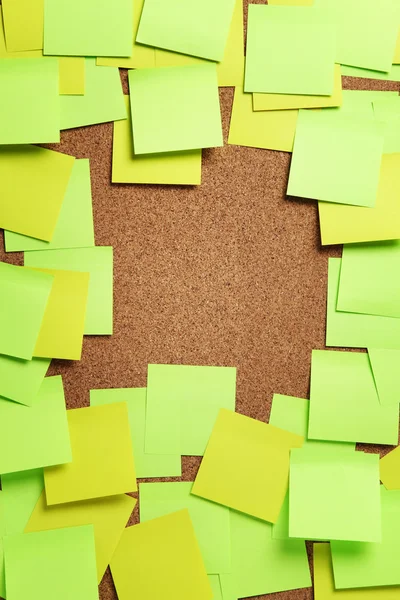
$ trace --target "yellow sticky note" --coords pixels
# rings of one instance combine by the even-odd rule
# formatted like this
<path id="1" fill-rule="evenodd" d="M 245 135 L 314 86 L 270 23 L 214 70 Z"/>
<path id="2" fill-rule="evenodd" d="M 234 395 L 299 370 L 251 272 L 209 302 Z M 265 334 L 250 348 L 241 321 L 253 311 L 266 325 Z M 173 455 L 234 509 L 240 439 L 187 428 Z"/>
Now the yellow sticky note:
<path id="1" fill-rule="evenodd" d="M 140 155 L 135 155 L 133 151 L 133 139 L 130 108 L 129 96 L 125 96 L 128 119 L 114 122 L 113 152 L 112 167 L 112 183 L 165 184 L 200 185 L 201 181 L 201 169 L 202 153 L 201 149 L 183 152 L 174 152 L 162 154 Z"/>
<path id="2" fill-rule="evenodd" d="M 119 403 L 76 409 L 67 411 L 71 443 L 73 462 L 66 465 L 60 465 L 45 469 L 44 474 L 47 504 L 51 505 L 90 499 L 137 491 L 137 487 L 129 422 L 127 403 Z"/>
<path id="3" fill-rule="evenodd" d="M 81 57 L 59 57 L 59 75 L 60 79 L 59 88 L 60 95 L 84 95 L 85 89 L 85 59 Z"/>
<path id="4" fill-rule="evenodd" d="M 396 447 L 395 449 L 380 459 L 380 478 L 386 489 L 391 490 L 400 490 L 400 447 Z"/>
<path id="5" fill-rule="evenodd" d="M 266 521 L 276 522 L 284 500 L 288 485 L 290 448 L 302 447 L 304 439 L 300 436 L 225 409 L 221 409 L 218 416 L 192 490 L 194 494 Z"/>
<path id="6" fill-rule="evenodd" d="M 334 78 L 334 93 L 330 96 L 295 95 L 287 94 L 269 94 L 253 93 L 253 111 L 259 111 L 299 109 L 326 107 L 339 107 L 342 103 L 342 86 L 340 65 L 335 65 Z"/>
<path id="7" fill-rule="evenodd" d="M 89 283 L 89 273 L 49 269 L 32 269 L 55 276 L 34 351 L 33 356 L 43 358 L 54 358 L 70 360 L 80 360 L 81 356 Z"/>
<path id="8" fill-rule="evenodd" d="M 185 509 L 126 529 L 110 563 L 111 571 L 119 600 L 129 600 L 136 598 L 143 600 L 152 600 L 156 599 L 169 600 L 211 600 L 213 596 L 188 510 Z"/>
<path id="9" fill-rule="evenodd" d="M 4 26 L 3 21 L 4 23 L 2 7 L 0 4 L 0 58 L 10 58 L 14 57 L 18 58 L 27 58 L 31 57 L 34 58 L 38 58 L 43 57 L 42 50 L 33 50 L 22 52 L 12 52 L 7 50 L 6 44 Z"/>
<path id="10" fill-rule="evenodd" d="M 109 563 L 137 501 L 133 498 L 124 494 L 104 498 L 51 506 L 47 506 L 45 493 L 43 492 L 40 497 L 25 528 L 25 533 L 86 525 L 93 525 L 95 542 L 98 582 L 100 582 Z"/>
<path id="11" fill-rule="evenodd" d="M 400 239 L 400 180 L 398 176 L 400 169 L 400 154 L 384 154 L 382 159 L 378 193 L 375 207 L 369 208 L 326 202 L 318 202 L 322 246 L 323 245 Z"/>
<path id="12" fill-rule="evenodd" d="M 44 0 L 2 0 L 4 26 L 6 37 L 7 50 L 11 52 L 20 51 L 41 50 L 43 46 Z"/>
<path id="13" fill-rule="evenodd" d="M 399 33 L 396 44 L 395 53 L 393 60 L 393 64 L 397 65 L 400 64 L 400 31 Z"/>
<path id="14" fill-rule="evenodd" d="M 292 152 L 296 128 L 298 114 L 298 110 L 257 111 L 253 111 L 252 100 L 252 93 L 244 93 L 240 87 L 236 87 L 235 92 L 232 110 L 229 134 L 228 140 L 228 144 L 268 149 L 282 151 Z"/>

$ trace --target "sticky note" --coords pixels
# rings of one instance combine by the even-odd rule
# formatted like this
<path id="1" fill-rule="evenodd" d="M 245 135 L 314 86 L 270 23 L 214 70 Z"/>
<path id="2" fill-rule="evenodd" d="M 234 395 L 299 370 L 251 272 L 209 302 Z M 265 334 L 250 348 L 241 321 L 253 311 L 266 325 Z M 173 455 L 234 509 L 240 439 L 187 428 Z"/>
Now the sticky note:
<path id="1" fill-rule="evenodd" d="M 6 526 L 4 510 L 3 505 L 3 493 L 4 492 L 0 491 L 0 596 L 4 598 L 6 594 L 5 585 L 4 559 L 3 543 L 2 539 L 6 532 Z"/>
<path id="2" fill-rule="evenodd" d="M 137 500 L 124 494 L 97 499 L 52 506 L 47 506 L 45 493 L 42 492 L 25 528 L 25 533 L 75 527 L 85 525 L 93 525 L 97 567 L 97 580 L 99 584 L 102 578 L 134 508 Z"/>
<path id="3" fill-rule="evenodd" d="M 233 104 L 229 131 L 228 144 L 291 152 L 293 148 L 298 114 L 298 110 L 272 111 L 267 111 L 257 112 L 253 111 L 252 102 L 252 94 L 243 92 L 241 87 L 236 87 Z"/>
<path id="4" fill-rule="evenodd" d="M 253 111 L 259 111 L 283 110 L 328 107 L 337 107 L 341 105 L 342 101 L 342 88 L 340 66 L 335 64 L 334 69 L 334 85 L 333 94 L 329 96 L 285 94 L 271 94 L 253 93 Z"/>
<path id="5" fill-rule="evenodd" d="M 384 405 L 397 404 L 400 402 L 400 350 L 391 350 L 372 348 L 368 348 L 368 354 L 380 402 Z"/>
<path id="6" fill-rule="evenodd" d="M 85 59 L 85 94 L 81 96 L 63 96 L 59 97 L 60 113 L 60 129 L 63 130 L 118 120 L 126 118 L 126 113 L 121 83 L 118 69 L 114 67 L 97 67 L 95 59 Z"/>
<path id="7" fill-rule="evenodd" d="M 127 408 L 125 403 L 114 404 L 69 410 L 67 414 L 73 459 L 72 463 L 60 465 L 45 469 L 44 473 L 47 504 L 52 505 L 104 497 L 129 492 L 137 491 L 135 471 Z"/>
<path id="8" fill-rule="evenodd" d="M 4 25 L 3 21 L 4 21 L 3 15 L 2 6 L 0 6 L 0 57 L 3 58 L 19 57 L 20 58 L 27 58 L 29 57 L 38 58 L 42 57 L 42 50 L 32 50 L 13 52 L 9 51 L 6 46 L 6 41 L 5 36 Z M 15 5 L 17 3 L 12 3 Z"/>
<path id="9" fill-rule="evenodd" d="M 111 571 L 119 600 L 128 600 L 137 594 L 142 600 L 152 600 L 157 597 L 166 600 L 212 600 L 212 594 L 188 510 L 182 510 L 126 529 L 110 563 Z M 154 573 L 162 573 L 163 577 L 155 577 Z"/>
<path id="10" fill-rule="evenodd" d="M 31 406 L 35 399 L 45 376 L 50 363 L 50 359 L 34 358 L 31 360 L 24 360 L 4 355 L 0 355 L 0 396 L 27 406 Z"/>
<path id="11" fill-rule="evenodd" d="M 191 493 L 267 521 L 276 522 L 287 490 L 290 448 L 302 446 L 303 441 L 302 437 L 222 408 L 216 421 Z"/>
<path id="12" fill-rule="evenodd" d="M 233 575 L 231 574 L 220 574 L 219 576 L 221 589 L 223 596 L 223 600 L 238 600 L 237 595 L 235 592 L 235 583 Z"/>
<path id="13" fill-rule="evenodd" d="M 220 581 L 220 579 L 218 575 L 207 575 L 208 579 L 212 592 L 212 596 L 213 600 L 224 600 L 223 596 L 222 595 L 222 591 Z"/>
<path id="14" fill-rule="evenodd" d="M 312 6 L 314 2 L 314 0 L 268 0 L 268 5 L 289 6 Z"/>
<path id="15" fill-rule="evenodd" d="M 136 475 L 138 478 L 181 477 L 181 458 L 180 454 L 149 454 L 145 452 L 146 399 L 146 388 L 121 388 L 119 389 L 102 389 L 90 390 L 90 405 L 93 406 L 123 402 L 127 404 Z"/>
<path id="16" fill-rule="evenodd" d="M 54 279 L 53 275 L 37 272 L 33 272 L 25 268 L 0 262 L 0 353 L 22 359 L 28 360 L 32 358 Z"/>
<path id="17" fill-rule="evenodd" d="M 140 509 L 140 522 L 142 523 L 180 510 L 187 509 L 190 515 L 205 567 L 208 574 L 231 573 L 230 524 L 230 512 L 227 508 L 195 496 L 191 494 L 192 482 L 166 482 L 164 483 L 141 483 L 139 487 Z"/>
<path id="18" fill-rule="evenodd" d="M 70 360 L 80 360 L 81 356 L 89 283 L 89 273 L 50 269 L 35 269 L 35 271 L 52 275 L 54 279 L 34 351 L 34 356 L 44 358 L 54 358 Z"/>
<path id="19" fill-rule="evenodd" d="M 2 3 L 4 27 L 6 36 L 7 50 L 11 52 L 20 51 L 41 50 L 43 47 L 43 36 L 44 0 L 4 0 Z"/>
<path id="20" fill-rule="evenodd" d="M 65 249 L 50 250 L 45 252 L 40 251 L 24 252 L 24 262 L 26 266 L 42 269 L 53 269 L 85 272 L 90 274 L 87 307 L 84 334 L 91 335 L 111 335 L 113 328 L 113 248 L 97 246 L 87 248 Z"/>
<path id="21" fill-rule="evenodd" d="M 216 66 L 211 64 L 193 66 L 135 70 L 128 73 L 129 80 L 132 122 L 135 154 L 143 154 L 189 150 L 219 146 L 223 146 Z"/>
<path id="22" fill-rule="evenodd" d="M 59 57 L 59 68 L 60 84 L 59 91 L 61 95 L 83 95 L 85 92 L 85 61 L 83 57 Z"/>
<path id="23" fill-rule="evenodd" d="M 374 101 L 373 106 L 374 112 L 376 119 L 385 123 L 385 132 L 384 153 L 400 153 L 400 144 L 399 140 L 400 134 L 400 107 L 399 96 L 391 97 L 381 95 L 383 97 Z"/>
<path id="24" fill-rule="evenodd" d="M 313 439 L 384 444 L 398 444 L 398 429 L 399 407 L 395 405 L 383 406 L 379 401 L 369 360 L 368 355 L 364 353 L 313 350 L 312 354 L 311 369 L 310 398 L 309 437 Z"/>
<path id="25" fill-rule="evenodd" d="M 31 408 L 0 398 L 0 424 L 1 428 L 0 445 L 0 474 L 29 470 L 49 465 L 65 463 L 72 460 L 63 388 L 61 376 L 44 378 L 35 402 Z"/>
<path id="26" fill-rule="evenodd" d="M 88 247 L 94 245 L 94 233 L 89 160 L 82 159 L 74 161 L 70 178 L 65 193 L 51 240 L 48 242 L 8 231 L 5 232 L 5 246 L 7 252 L 35 250 L 45 250 Z M 37 148 L 46 152 L 52 152 L 43 149 Z M 1 160 L 1 149 L 0 151 L 0 162 Z"/>
<path id="27" fill-rule="evenodd" d="M 253 4 L 249 6 L 244 91 L 249 92 L 288 94 L 305 94 L 332 95 L 334 87 L 334 68 L 336 47 L 334 28 L 328 23 L 321 20 L 318 12 L 311 7 L 284 7 Z M 318 48 L 318 61 L 315 55 L 315 48 Z"/>
<path id="28" fill-rule="evenodd" d="M 92 525 L 82 526 L 9 536 L 4 538 L 5 565 L 7 576 L 7 597 L 11 600 L 21 600 L 25 598 L 48 600 L 68 600 L 72 598 L 79 600 L 98 600 L 98 593 L 96 577 L 96 560 Z M 21 564 L 24 569 L 24 576 L 21 578 Z"/>
<path id="29" fill-rule="evenodd" d="M 364 242 L 395 239 L 400 238 L 400 204 L 398 200 L 400 193 L 400 181 L 397 175 L 400 164 L 400 153 L 382 156 L 380 176 L 376 203 L 374 208 L 359 207 L 322 202 L 318 203 L 322 245 L 334 244 Z"/>
<path id="30" fill-rule="evenodd" d="M 132 132 L 132 123 L 130 113 L 130 105 L 129 96 L 125 96 L 128 119 L 114 122 L 112 170 L 112 183 L 121 183 L 162 184 L 201 185 L 201 172 L 202 154 L 201 149 L 188 151 L 145 155 L 134 155 L 134 142 Z"/>
<path id="31" fill-rule="evenodd" d="M 386 489 L 391 490 L 400 490 L 400 452 L 399 447 L 397 447 L 381 458 L 380 463 L 380 478 Z"/>
<path id="32" fill-rule="evenodd" d="M 376 202 L 383 148 L 383 125 L 370 119 L 341 113 L 332 109 L 323 111 L 315 111 L 303 110 L 299 111 L 287 192 L 288 195 L 353 205 L 373 207 Z"/>
<path id="33" fill-rule="evenodd" d="M 375 118 L 373 106 L 373 103 L 378 100 L 380 101 L 384 98 L 389 98 L 398 97 L 397 92 L 380 91 L 370 90 L 349 90 L 347 89 L 342 91 L 342 104 L 340 107 L 340 111 L 335 111 L 341 114 L 346 113 L 354 114 L 360 116 L 364 116 L 373 119 Z"/>
<path id="34" fill-rule="evenodd" d="M 342 76 L 358 77 L 359 78 L 374 79 L 388 81 L 400 81 L 400 65 L 393 65 L 389 68 L 388 72 L 383 72 L 342 65 L 341 66 L 341 70 Z"/>
<path id="35" fill-rule="evenodd" d="M 326 346 L 333 346 L 366 348 L 370 347 L 394 349 L 400 349 L 400 320 L 395 318 L 336 311 L 341 259 L 329 258 L 328 279 L 327 319 L 326 332 Z"/>
<path id="36" fill-rule="evenodd" d="M 131 56 L 133 40 L 132 24 L 133 18 L 133 5 L 132 0 L 113 0 L 113 3 L 104 3 L 100 4 L 94 0 L 44 0 L 44 54 L 49 55 L 72 56 Z"/>
<path id="37" fill-rule="evenodd" d="M 0 99 L 0 144 L 23 144 L 60 142 L 60 118 L 58 68 L 58 61 L 54 58 L 41 59 L 30 58 L 15 60 L 11 58 L 0 58 L 0 78 L 2 82 L 2 91 Z"/>
<path id="38" fill-rule="evenodd" d="M 1 475 L 1 481 L 4 504 L 3 503 L 6 522 L 6 534 L 11 535 L 23 533 L 30 517 L 44 488 L 43 468 L 40 468 L 13 473 Z"/>
<path id="39" fill-rule="evenodd" d="M 220 408 L 235 410 L 236 368 L 226 367 L 176 365 L 150 365 L 148 366 L 145 453 L 193 455 L 198 456 L 203 455 Z"/>
<path id="40" fill-rule="evenodd" d="M 223 59 L 234 8 L 235 0 L 220 0 L 217 4 L 212 0 L 187 0 L 184 4 L 179 0 L 167 0 L 160 4 L 157 0 L 145 0 L 138 31 L 136 41 L 140 43 L 219 62 Z M 208 35 L 203 35 L 206 30 Z"/>

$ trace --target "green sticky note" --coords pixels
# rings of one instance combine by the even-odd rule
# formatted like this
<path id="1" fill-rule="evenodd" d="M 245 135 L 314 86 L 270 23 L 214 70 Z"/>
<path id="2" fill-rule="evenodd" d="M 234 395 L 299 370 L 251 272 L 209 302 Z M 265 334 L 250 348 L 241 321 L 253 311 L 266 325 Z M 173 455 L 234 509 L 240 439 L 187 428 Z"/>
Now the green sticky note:
<path id="1" fill-rule="evenodd" d="M 340 311 L 394 317 L 400 318 L 400 290 L 397 284 L 400 274 L 400 241 L 384 241 L 366 244 L 353 244 L 344 246 L 341 267 L 339 288 L 337 302 L 337 310 Z"/>
<path id="2" fill-rule="evenodd" d="M 380 402 L 384 405 L 396 404 L 400 403 L 400 350 L 374 349 L 369 347 L 368 353 Z"/>
<path id="3" fill-rule="evenodd" d="M 218 575 L 208 575 L 208 578 L 210 586 L 212 590 L 213 596 L 213 600 L 225 600 L 222 595 L 222 591 L 220 581 L 220 579 Z"/>
<path id="4" fill-rule="evenodd" d="M 373 315 L 341 312 L 336 310 L 339 282 L 341 259 L 329 258 L 328 281 L 326 346 L 352 347 L 365 348 L 370 347 L 394 349 L 400 349 L 400 319 Z"/>
<path id="5" fill-rule="evenodd" d="M 287 192 L 288 195 L 353 205 L 373 207 L 376 203 L 384 139 L 384 125 L 369 118 L 341 113 L 340 109 L 325 109 L 320 111 L 300 110 L 298 118 Z"/>
<path id="6" fill-rule="evenodd" d="M 6 534 L 11 535 L 23 533 L 31 515 L 44 488 L 43 468 L 30 470 L 1 475 L 1 482 L 3 493 L 3 503 L 6 522 Z"/>
<path id="7" fill-rule="evenodd" d="M 128 72 L 129 80 L 132 123 L 135 154 L 144 154 L 179 151 L 220 146 L 223 144 L 216 65 L 210 63 L 190 66 L 132 70 Z"/>
<path id="8" fill-rule="evenodd" d="M 179 453 L 175 454 L 149 454 L 145 453 L 145 432 L 146 410 L 146 388 L 122 388 L 120 389 L 102 389 L 90 390 L 90 405 L 95 406 L 114 403 L 126 402 L 128 407 L 128 414 L 131 433 L 136 473 L 137 478 L 181 477 L 181 458 Z"/>
<path id="9" fill-rule="evenodd" d="M 400 546 L 400 491 L 388 491 L 381 485 L 382 543 L 371 543 L 336 541 L 331 542 L 332 557 L 335 585 L 336 589 L 349 588 L 367 588 L 381 586 L 400 585 L 400 573 L 398 567 L 398 557 Z"/>
<path id="10" fill-rule="evenodd" d="M 320 13 L 312 7 L 287 7 L 249 4 L 246 62 L 244 91 L 252 92 L 291 94 L 332 95 L 334 87 L 334 70 L 336 47 L 334 26 L 321 20 Z"/>
<path id="11" fill-rule="evenodd" d="M 381 95 L 383 96 L 373 102 L 373 108 L 376 119 L 385 123 L 385 134 L 384 153 L 400 153 L 400 100 L 398 94 L 394 97 Z"/>
<path id="12" fill-rule="evenodd" d="M 91 190 L 89 160 L 83 159 L 75 161 L 51 241 L 47 242 L 8 231 L 5 232 L 5 246 L 7 252 L 34 250 L 46 250 L 64 248 L 78 248 L 94 246 L 94 233 Z"/>
<path id="13" fill-rule="evenodd" d="M 184 509 L 188 509 L 199 545 L 207 574 L 231 573 L 230 528 L 230 512 L 228 508 L 195 496 L 191 494 L 192 482 L 166 482 L 164 483 L 144 483 L 139 485 L 140 511 L 140 521 L 142 522 L 159 517 Z"/>
<path id="14" fill-rule="evenodd" d="M 63 387 L 61 376 L 45 378 L 33 406 L 28 407 L 0 398 L 0 425 L 1 429 L 0 442 L 0 474 L 10 473 L 71 462 L 72 458 Z"/>
<path id="15" fill-rule="evenodd" d="M 118 68 L 96 66 L 96 59 L 85 59 L 85 94 L 80 96 L 64 95 L 59 97 L 60 109 L 60 129 L 62 130 L 119 120 L 127 118 L 123 92 Z"/>
<path id="16" fill-rule="evenodd" d="M 279 592 L 287 590 L 310 587 L 311 581 L 305 543 L 300 540 L 276 540 L 272 538 L 272 525 L 237 512 L 231 510 L 231 542 L 232 564 L 232 588 L 238 598 Z"/>
<path id="17" fill-rule="evenodd" d="M 45 252 L 41 251 L 33 251 L 24 253 L 24 262 L 26 266 L 38 268 L 90 272 L 86 318 L 84 331 L 85 335 L 111 335 L 113 330 L 113 247 L 97 247 L 50 250 Z"/>
<path id="18" fill-rule="evenodd" d="M 313 439 L 397 445 L 398 436 L 399 405 L 383 406 L 379 401 L 369 360 L 368 355 L 364 353 L 313 350 L 312 354 L 311 369 L 310 398 L 309 437 Z"/>
<path id="19" fill-rule="evenodd" d="M 0 75 L 1 85 L 0 108 L 0 144 L 23 144 L 60 142 L 59 77 L 58 72 L 58 60 L 54 58 L 42 59 L 28 58 L 15 60 L 11 58 L 0 58 Z"/>
<path id="20" fill-rule="evenodd" d="M 222 600 L 238 600 L 238 597 L 236 593 L 235 586 L 235 582 L 234 578 L 232 574 L 220 574 L 219 579 L 220 579 L 220 583 L 222 594 Z"/>
<path id="21" fill-rule="evenodd" d="M 335 454 L 331 453 L 318 454 L 307 450 L 296 449 L 291 451 L 289 489 L 289 536 L 306 539 L 321 540 L 344 540 L 368 542 L 381 542 L 381 518 L 379 472 L 379 455 L 360 452 Z"/>
<path id="22" fill-rule="evenodd" d="M 4 510 L 4 506 L 3 498 L 4 500 L 4 495 L 2 491 L 0 491 L 0 597 L 5 598 L 6 594 L 5 585 L 4 556 L 3 545 L 2 537 L 6 534 L 6 523 Z"/>
<path id="23" fill-rule="evenodd" d="M 384 98 L 389 98 L 398 97 L 397 92 L 366 90 L 343 90 L 342 95 L 342 103 L 339 110 L 341 114 L 348 113 L 371 118 L 371 120 L 375 118 L 373 106 L 373 103 Z"/>
<path id="24" fill-rule="evenodd" d="M 51 361 L 50 359 L 34 358 L 31 360 L 23 360 L 4 355 L 0 355 L 0 395 L 7 399 L 29 406 L 33 404 Z"/>
<path id="25" fill-rule="evenodd" d="M 0 262 L 0 353 L 22 359 L 30 360 L 33 354 L 53 282 L 54 277 L 47 274 L 31 271 L 22 267 Z"/>
<path id="26" fill-rule="evenodd" d="M 364 69 L 342 65 L 341 68 L 341 72 L 342 76 L 348 76 L 361 78 L 382 80 L 389 81 L 400 81 L 400 65 L 392 65 L 388 72 L 381 72 L 372 70 Z"/>
<path id="27" fill-rule="evenodd" d="M 27 598 L 34 600 L 69 600 L 73 598 L 77 600 L 98 600 L 97 574 L 94 535 L 92 524 L 79 527 L 65 528 L 4 537 L 5 568 L 7 575 L 7 597 L 11 600 L 23 600 Z M 21 565 L 23 565 L 23 576 L 21 576 Z"/>
<path id="28" fill-rule="evenodd" d="M 165 0 L 161 3 L 157 0 L 145 0 L 136 41 L 143 44 L 216 61 L 222 61 L 233 15 L 235 0 L 220 0 L 216 2 L 212 0 L 187 0 L 183 2 L 179 0 Z"/>
<path id="29" fill-rule="evenodd" d="M 145 446 L 146 452 L 160 454 L 176 454 L 202 456 L 204 452 L 220 408 L 235 410 L 236 378 L 236 368 L 226 367 L 172 365 L 148 365 L 147 394 L 146 431 Z"/>

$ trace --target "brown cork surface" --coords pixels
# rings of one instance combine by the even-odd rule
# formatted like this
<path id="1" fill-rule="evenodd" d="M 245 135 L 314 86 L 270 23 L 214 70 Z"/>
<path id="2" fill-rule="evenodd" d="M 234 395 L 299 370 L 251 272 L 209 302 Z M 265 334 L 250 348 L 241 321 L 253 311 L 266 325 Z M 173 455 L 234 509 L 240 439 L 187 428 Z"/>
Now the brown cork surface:
<path id="1" fill-rule="evenodd" d="M 146 386 L 147 363 L 165 363 L 207 365 L 231 365 L 237 367 L 237 411 L 267 422 L 273 393 L 308 397 L 310 358 L 312 348 L 324 348 L 328 256 L 340 256 L 340 247 L 321 249 L 316 202 L 289 200 L 285 196 L 291 154 L 233 146 L 203 151 L 202 185 L 198 187 L 120 185 L 110 184 L 112 137 L 112 123 L 63 132 L 61 144 L 53 147 L 79 158 L 90 158 L 96 244 L 114 246 L 114 335 L 109 337 L 85 337 L 81 362 L 53 361 L 49 375 L 62 373 L 68 408 L 88 406 L 90 388 Z M 399 84 L 344 78 L 345 88 L 399 90 Z M 227 136 L 233 95 L 233 89 L 221 89 L 220 94 L 225 140 Z M 312 598 L 312 590 L 298 590 L 259 597 L 274 600 L 308 600 Z M 183 480 L 195 479 L 199 458 L 183 458 Z M 108 572 L 101 585 L 101 600 L 116 600 L 116 594 Z M 22 254 L 7 255 L 1 250 L 1 260 L 22 265 Z M 137 522 L 138 512 L 136 508 L 131 522 Z"/>

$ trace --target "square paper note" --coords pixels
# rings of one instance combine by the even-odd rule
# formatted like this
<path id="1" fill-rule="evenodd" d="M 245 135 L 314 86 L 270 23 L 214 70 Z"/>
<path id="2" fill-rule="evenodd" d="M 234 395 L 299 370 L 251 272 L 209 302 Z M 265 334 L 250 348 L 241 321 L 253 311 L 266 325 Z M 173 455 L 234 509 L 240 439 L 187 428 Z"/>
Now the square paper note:
<path id="1" fill-rule="evenodd" d="M 199 149 L 223 145 L 216 65 L 210 64 L 202 64 L 193 66 L 144 69 L 129 71 L 129 80 L 134 147 L 135 154 L 145 154 Z"/>
<path id="2" fill-rule="evenodd" d="M 32 405 L 34 401 L 45 376 L 51 361 L 48 359 L 35 358 L 31 360 L 22 360 L 4 355 L 0 355 L 0 396 L 28 406 Z"/>

